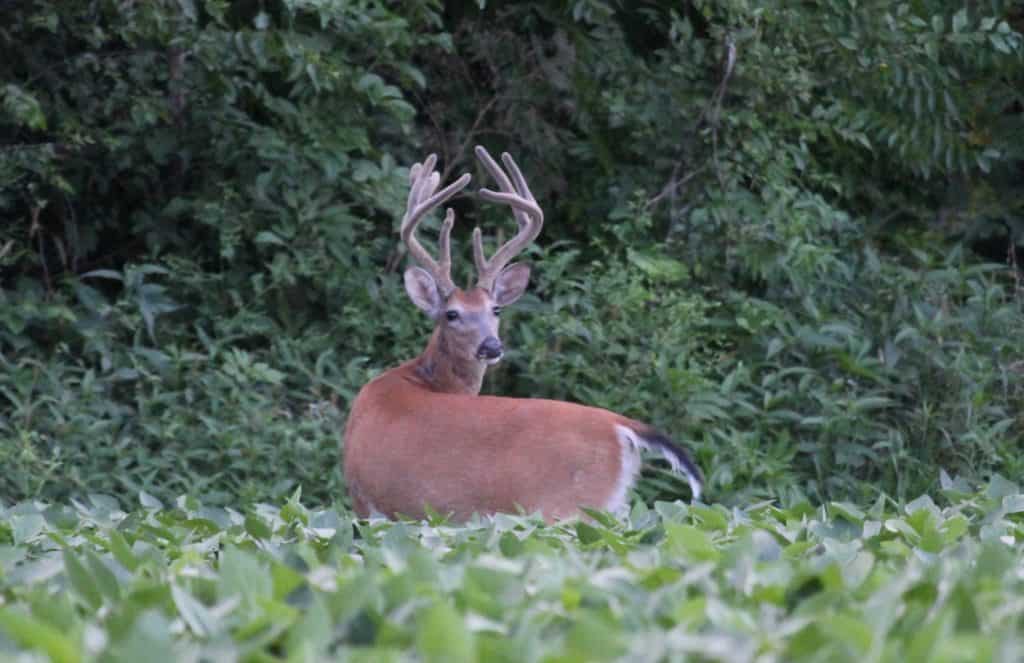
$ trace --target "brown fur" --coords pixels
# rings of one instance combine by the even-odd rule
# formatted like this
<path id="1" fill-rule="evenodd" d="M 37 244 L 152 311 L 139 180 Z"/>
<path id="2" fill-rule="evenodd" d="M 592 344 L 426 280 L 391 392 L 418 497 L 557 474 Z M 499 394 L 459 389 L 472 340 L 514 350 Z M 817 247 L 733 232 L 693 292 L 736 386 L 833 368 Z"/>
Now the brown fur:
<path id="1" fill-rule="evenodd" d="M 456 290 L 446 303 L 445 310 L 451 309 L 459 312 L 461 316 L 458 324 L 449 323 L 442 315 L 416 368 L 417 374 L 433 391 L 478 395 L 487 366 L 475 357 L 476 350 L 487 335 L 498 337 L 499 318 L 492 313 L 493 303 L 489 295 L 481 289 L 473 289 L 468 291 Z"/>
<path id="2" fill-rule="evenodd" d="M 365 518 L 373 508 L 388 516 L 423 517 L 425 506 L 463 521 L 475 513 L 515 512 L 519 507 L 528 512 L 541 511 L 549 521 L 576 515 L 580 506 L 603 508 L 611 496 L 621 469 L 621 448 L 614 426 L 636 424 L 612 412 L 560 401 L 453 394 L 435 391 L 416 374 L 421 359 L 415 359 L 385 373 L 362 388 L 352 408 L 345 433 L 344 473 L 357 513 Z"/>
<path id="3" fill-rule="evenodd" d="M 358 515 L 366 517 L 373 508 L 388 516 L 423 517 L 426 506 L 462 521 L 474 514 L 540 510 L 549 521 L 577 514 L 580 506 L 603 508 L 612 496 L 621 471 L 621 447 L 614 425 L 643 426 L 609 411 L 559 401 L 478 396 L 486 365 L 474 357 L 475 349 L 486 335 L 498 336 L 498 318 L 492 314 L 493 301 L 487 292 L 477 288 L 453 293 L 445 307 L 461 312 L 463 325 L 448 325 L 442 314 L 424 354 L 379 376 L 362 388 L 351 408 L 344 439 L 344 475 Z"/>

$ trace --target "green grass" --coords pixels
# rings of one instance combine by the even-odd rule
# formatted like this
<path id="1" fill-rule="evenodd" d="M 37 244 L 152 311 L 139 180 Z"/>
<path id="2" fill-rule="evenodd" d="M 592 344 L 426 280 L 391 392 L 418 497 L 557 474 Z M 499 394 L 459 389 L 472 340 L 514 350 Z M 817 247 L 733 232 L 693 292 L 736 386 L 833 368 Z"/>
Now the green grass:
<path id="1" fill-rule="evenodd" d="M 597 513 L 592 520 L 550 527 L 531 517 L 500 516 L 463 525 L 359 521 L 343 510 L 306 508 L 296 496 L 279 506 L 211 507 L 187 497 L 166 505 L 145 494 L 127 511 L 111 497 L 96 496 L 62 505 L 27 502 L 0 509 L 0 659 L 68 661 L 267 660 L 584 661 L 947 661 L 1020 660 L 1022 655 L 1024 496 L 1017 485 L 998 477 L 978 493 L 945 478 L 942 496 L 920 498 L 899 508 L 883 499 L 867 509 L 846 503 L 780 509 L 765 502 L 742 509 L 660 502 L 651 509 L 638 505 L 625 523 Z"/>

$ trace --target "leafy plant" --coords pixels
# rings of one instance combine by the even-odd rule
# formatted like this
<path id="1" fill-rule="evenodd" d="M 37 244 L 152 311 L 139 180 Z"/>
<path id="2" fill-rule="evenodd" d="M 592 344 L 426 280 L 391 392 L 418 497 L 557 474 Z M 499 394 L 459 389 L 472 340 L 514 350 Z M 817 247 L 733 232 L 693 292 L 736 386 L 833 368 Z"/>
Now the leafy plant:
<path id="1" fill-rule="evenodd" d="M 65 506 L 27 501 L 0 511 L 0 650 L 11 657 L 36 652 L 61 661 L 239 657 L 251 660 L 338 657 L 360 660 L 614 660 L 622 658 L 698 657 L 718 661 L 788 660 L 971 661 L 1019 654 L 1021 535 L 1024 498 L 1017 485 L 998 476 L 978 492 L 944 475 L 941 505 L 927 495 L 900 505 L 882 498 L 866 509 L 846 502 L 780 508 L 763 502 L 738 509 L 660 501 L 651 510 L 639 502 L 626 522 L 595 511 L 591 519 L 550 527 L 529 516 L 499 516 L 456 527 L 444 522 L 396 523 L 354 520 L 345 509 L 307 507 L 296 494 L 274 503 L 220 508 L 187 497 L 165 502 L 143 492 L 134 507 L 98 494 Z"/>
<path id="2" fill-rule="evenodd" d="M 464 168 L 473 143 L 516 154 L 546 212 L 531 295 L 505 325 L 510 358 L 487 382 L 489 393 L 564 398 L 613 408 L 654 424 L 695 449 L 716 498 L 739 506 L 764 497 L 791 503 L 913 495 L 934 489 L 942 466 L 979 479 L 1020 470 L 1021 315 L 1021 13 L 1014 3 L 781 3 L 429 2 L 399 8 L 383 2 L 7 2 L 0 44 L 0 267 L 0 460 L 0 494 L 12 500 L 148 492 L 165 501 L 184 492 L 218 503 L 277 498 L 298 486 L 319 503 L 344 498 L 336 466 L 347 405 L 368 378 L 420 351 L 430 328 L 402 294 L 396 222 L 406 195 L 407 165 L 436 150 L 448 177 Z M 456 199 L 455 242 L 464 249 L 474 220 L 490 238 L 507 234 L 508 212 L 477 205 L 471 194 Z M 654 467 L 639 487 L 645 499 L 668 498 L 685 489 Z"/>

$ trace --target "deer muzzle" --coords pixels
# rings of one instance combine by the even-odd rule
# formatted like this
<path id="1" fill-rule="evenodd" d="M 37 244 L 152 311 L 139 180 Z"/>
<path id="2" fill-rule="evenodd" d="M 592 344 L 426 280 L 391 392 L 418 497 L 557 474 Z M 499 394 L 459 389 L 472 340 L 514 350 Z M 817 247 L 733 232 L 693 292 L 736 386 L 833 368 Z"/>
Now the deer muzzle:
<path id="1" fill-rule="evenodd" d="M 480 345 L 476 353 L 477 358 L 491 364 L 495 363 L 500 360 L 503 354 L 503 347 L 501 341 L 495 337 L 491 336 L 486 338 Z"/>

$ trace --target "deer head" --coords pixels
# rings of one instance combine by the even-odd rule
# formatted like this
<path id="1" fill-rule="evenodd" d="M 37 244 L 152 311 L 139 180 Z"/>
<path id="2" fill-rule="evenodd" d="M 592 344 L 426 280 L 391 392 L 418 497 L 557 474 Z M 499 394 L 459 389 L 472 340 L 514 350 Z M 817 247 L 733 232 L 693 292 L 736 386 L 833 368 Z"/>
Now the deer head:
<path id="1" fill-rule="evenodd" d="M 500 309 L 515 302 L 524 292 L 529 280 L 530 268 L 526 264 L 511 263 L 512 259 L 534 241 L 543 226 L 543 213 L 530 192 L 524 177 L 512 157 L 506 153 L 501 156 L 508 174 L 496 163 L 485 149 L 479 146 L 475 150 L 478 159 L 497 182 L 500 192 L 482 188 L 479 193 L 484 200 L 510 205 L 518 224 L 518 231 L 514 237 L 500 247 L 489 260 L 484 257 L 481 230 L 475 227 L 473 234 L 474 260 L 478 275 L 476 284 L 468 290 L 457 289 L 451 277 L 450 235 L 454 222 L 454 210 L 447 208 L 439 239 L 439 258 L 436 262 L 416 239 L 415 231 L 423 217 L 467 186 L 472 176 L 464 174 L 451 184 L 435 193 L 440 183 L 440 175 L 434 170 L 437 156 L 431 155 L 422 163 L 415 164 L 410 171 L 411 188 L 400 234 L 417 266 L 408 267 L 404 275 L 405 288 L 412 302 L 435 321 L 438 345 L 454 359 L 492 364 L 501 359 L 504 350 L 498 334 Z"/>

